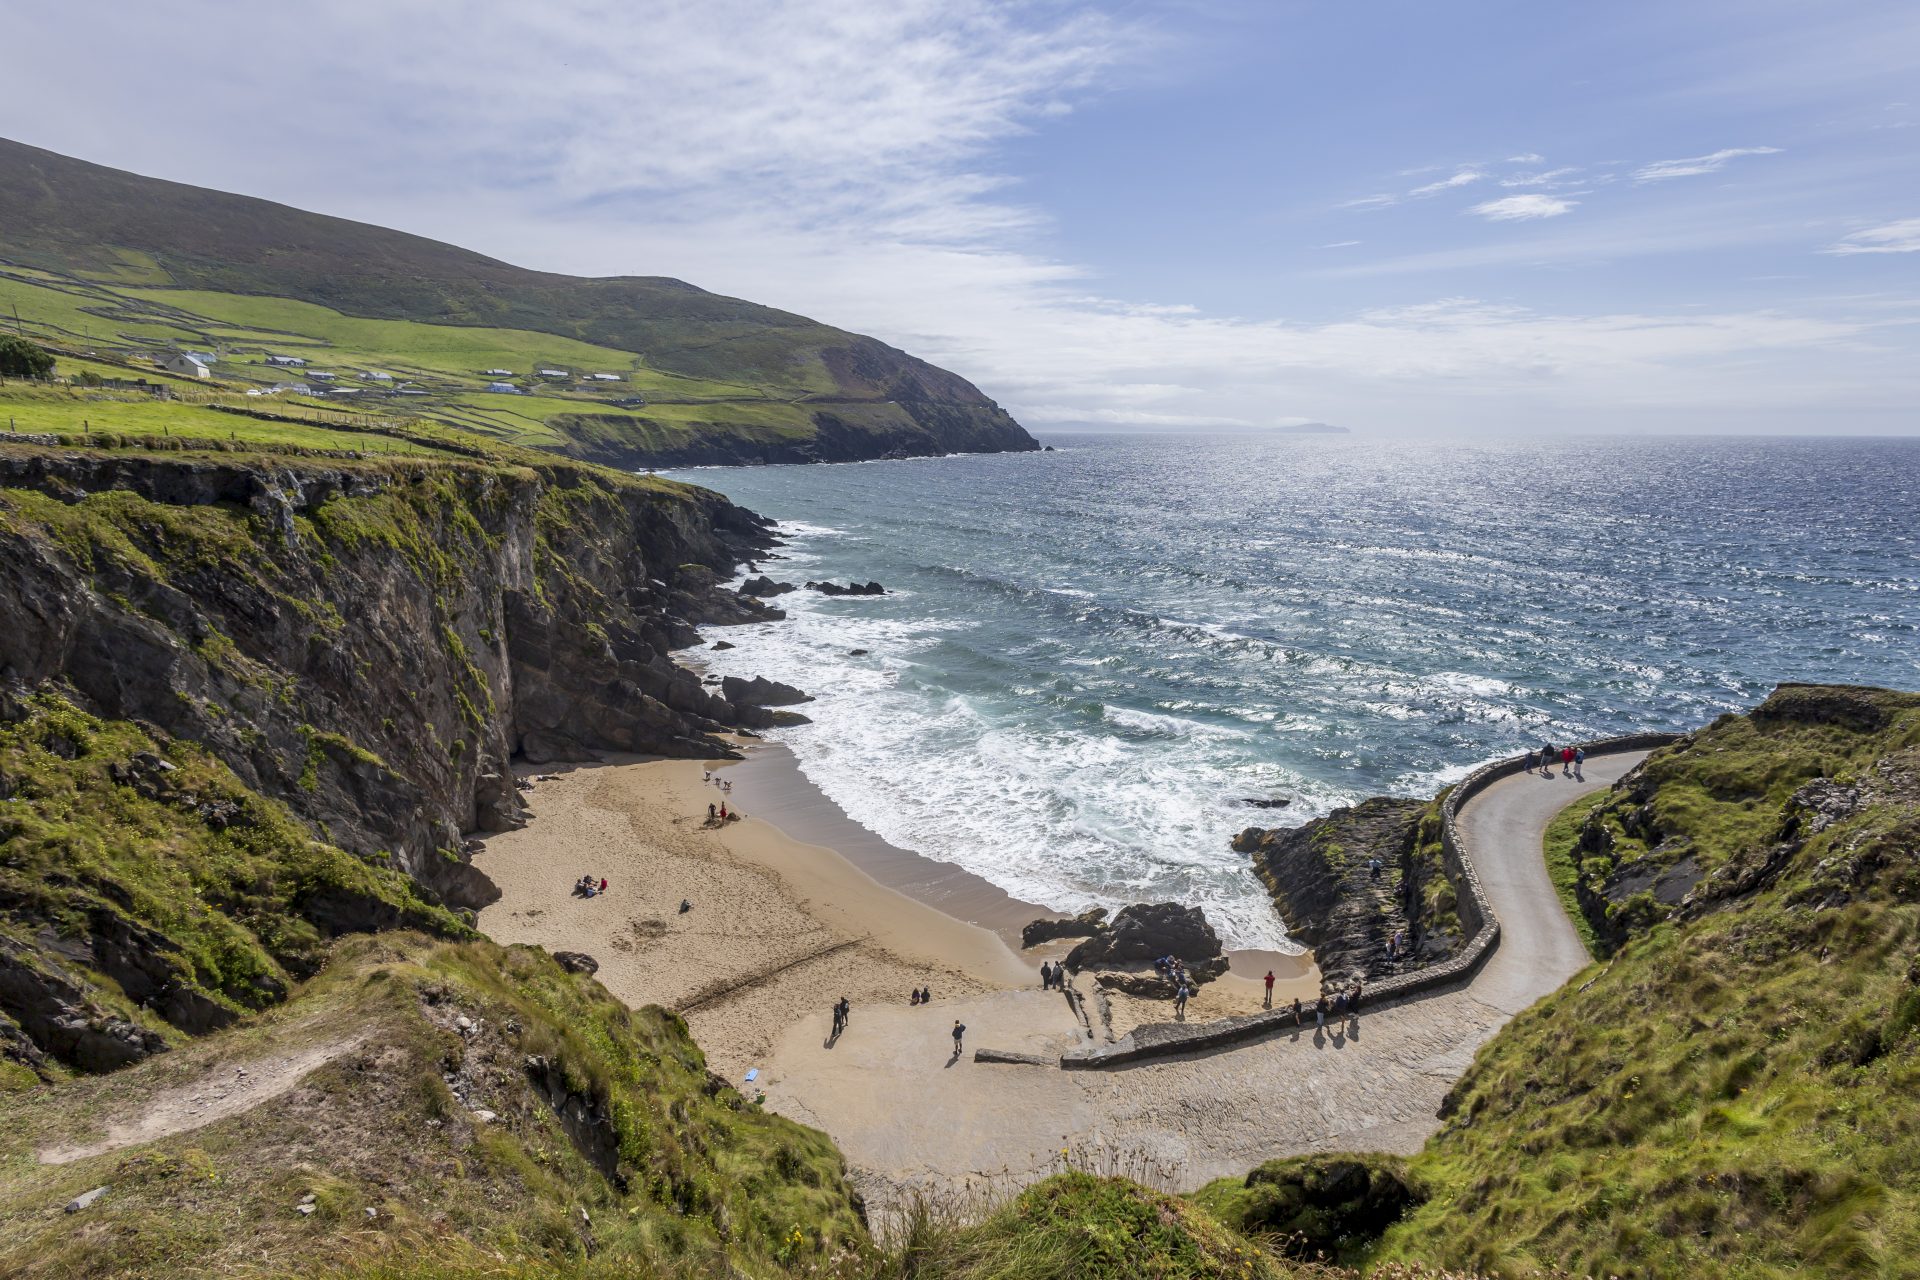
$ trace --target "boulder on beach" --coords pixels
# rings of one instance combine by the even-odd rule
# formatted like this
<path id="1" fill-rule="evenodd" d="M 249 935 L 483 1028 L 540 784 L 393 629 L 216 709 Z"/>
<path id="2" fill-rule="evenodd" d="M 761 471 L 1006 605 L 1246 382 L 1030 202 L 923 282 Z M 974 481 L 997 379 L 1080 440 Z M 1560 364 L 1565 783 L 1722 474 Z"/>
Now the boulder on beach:
<path id="1" fill-rule="evenodd" d="M 1173 903 L 1135 904 L 1122 909 L 1110 924 L 1071 950 L 1064 963 L 1073 971 L 1147 964 L 1168 954 L 1193 966 L 1224 957 L 1222 944 L 1200 908 Z"/>
<path id="2" fill-rule="evenodd" d="M 597 960 L 585 953 L 570 951 L 553 952 L 553 959 L 565 970 L 571 973 L 592 975 L 597 973 L 599 966 Z"/>
<path id="3" fill-rule="evenodd" d="M 1067 918 L 1034 920 L 1024 927 L 1022 933 L 1022 948 L 1029 948 L 1051 940 L 1068 937 L 1092 937 L 1100 932 L 1109 913 L 1106 908 L 1094 907 L 1073 917 Z"/>

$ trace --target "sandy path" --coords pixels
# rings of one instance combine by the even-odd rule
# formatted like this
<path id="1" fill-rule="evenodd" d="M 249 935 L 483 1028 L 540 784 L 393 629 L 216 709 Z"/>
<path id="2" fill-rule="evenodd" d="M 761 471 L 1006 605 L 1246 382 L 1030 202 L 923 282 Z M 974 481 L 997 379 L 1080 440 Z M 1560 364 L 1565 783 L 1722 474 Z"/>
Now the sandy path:
<path id="1" fill-rule="evenodd" d="M 286 1092 L 312 1071 L 359 1047 L 369 1033 L 363 1032 L 342 1036 L 287 1055 L 272 1056 L 239 1064 L 219 1063 L 198 1080 L 164 1089 L 146 1102 L 132 1121 L 111 1125 L 103 1138 L 89 1143 L 46 1148 L 37 1153 L 40 1164 L 64 1164 L 191 1131 L 252 1109 Z"/>

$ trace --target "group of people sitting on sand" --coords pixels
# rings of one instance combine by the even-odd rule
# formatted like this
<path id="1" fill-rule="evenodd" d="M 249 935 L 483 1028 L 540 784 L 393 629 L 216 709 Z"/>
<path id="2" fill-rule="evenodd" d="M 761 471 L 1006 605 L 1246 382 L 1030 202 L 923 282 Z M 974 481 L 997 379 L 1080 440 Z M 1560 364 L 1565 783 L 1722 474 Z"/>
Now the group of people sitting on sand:
<path id="1" fill-rule="evenodd" d="M 608 881 L 603 877 L 596 877 L 591 874 L 585 874 L 576 882 L 572 892 L 574 896 L 592 898 L 608 892 Z"/>
<path id="2" fill-rule="evenodd" d="M 915 1006 L 926 1005 L 931 1003 L 930 989 L 923 987 L 912 990 L 910 998 L 910 1005 Z"/>
<path id="3" fill-rule="evenodd" d="M 1324 993 L 1310 1006 L 1315 1019 L 1316 1030 L 1323 1028 L 1329 1016 L 1337 1020 L 1350 1017 L 1357 1020 L 1360 1010 L 1363 986 L 1361 980 L 1356 980 L 1349 991 L 1336 992 L 1330 1001 Z M 1303 1026 L 1307 1008 L 1297 996 L 1293 1001 L 1294 1026 Z"/>

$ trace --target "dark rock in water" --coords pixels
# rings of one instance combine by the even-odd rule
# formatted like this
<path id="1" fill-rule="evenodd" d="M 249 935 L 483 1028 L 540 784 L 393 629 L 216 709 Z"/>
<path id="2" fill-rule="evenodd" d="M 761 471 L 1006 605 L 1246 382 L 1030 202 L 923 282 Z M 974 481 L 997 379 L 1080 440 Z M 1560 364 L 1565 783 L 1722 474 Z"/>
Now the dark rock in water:
<path id="1" fill-rule="evenodd" d="M 1034 920 L 1024 927 L 1022 933 L 1022 947 L 1027 948 L 1062 937 L 1092 937 L 1100 932 L 1109 913 L 1105 908 L 1094 907 L 1072 918 Z"/>
<path id="2" fill-rule="evenodd" d="M 790 583 L 775 581 L 764 575 L 745 581 L 739 589 L 742 594 L 758 597 L 770 597 L 796 590 L 795 586 Z"/>
<path id="3" fill-rule="evenodd" d="M 1291 797 L 1272 797 L 1268 798 L 1250 797 L 1243 797 L 1239 803 L 1250 807 L 1271 809 L 1288 807 L 1291 803 Z"/>
<path id="4" fill-rule="evenodd" d="M 830 581 L 809 581 L 804 584 L 809 589 L 830 596 L 875 596 L 885 594 L 885 588 L 876 581 L 870 581 L 864 584 L 850 583 L 844 586 Z"/>
<path id="5" fill-rule="evenodd" d="M 1043 452 L 1052 452 L 1056 451 L 1055 446 L 1043 446 Z"/>
<path id="6" fill-rule="evenodd" d="M 571 973 L 592 975 L 597 973 L 599 966 L 597 960 L 585 953 L 569 951 L 553 952 L 553 959 L 565 970 Z"/>
<path id="7" fill-rule="evenodd" d="M 849 651 L 849 656 L 868 656 L 869 650 L 862 648 L 856 648 Z"/>
<path id="8" fill-rule="evenodd" d="M 760 707 L 788 705 L 812 701 L 812 696 L 792 686 L 758 677 L 748 680 L 727 675 L 721 681 L 722 693 L 727 701 L 737 706 Z"/>
<path id="9" fill-rule="evenodd" d="M 737 647 L 730 642 L 722 640 L 712 644 L 711 648 L 715 650 L 729 650 Z"/>
<path id="10" fill-rule="evenodd" d="M 1146 963 L 1167 955 L 1192 963 L 1223 957 L 1223 947 L 1201 908 L 1172 903 L 1154 904 L 1135 904 L 1122 909 L 1109 926 L 1073 949 L 1066 958 L 1067 967 L 1076 972 L 1084 969 Z"/>

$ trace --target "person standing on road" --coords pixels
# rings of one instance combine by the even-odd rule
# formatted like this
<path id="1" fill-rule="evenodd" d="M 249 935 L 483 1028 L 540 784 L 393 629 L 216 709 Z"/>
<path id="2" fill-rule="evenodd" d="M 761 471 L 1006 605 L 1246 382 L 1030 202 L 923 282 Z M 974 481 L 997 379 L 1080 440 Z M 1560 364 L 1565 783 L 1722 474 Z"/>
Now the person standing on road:
<path id="1" fill-rule="evenodd" d="M 1577 780 L 1584 780 L 1583 767 L 1586 754 L 1583 748 L 1577 748 L 1574 753 L 1573 761 L 1574 775 Z"/>
<path id="2" fill-rule="evenodd" d="M 1571 745 L 1562 749 L 1561 757 L 1562 765 L 1562 778 L 1572 777 L 1575 750 Z"/>

